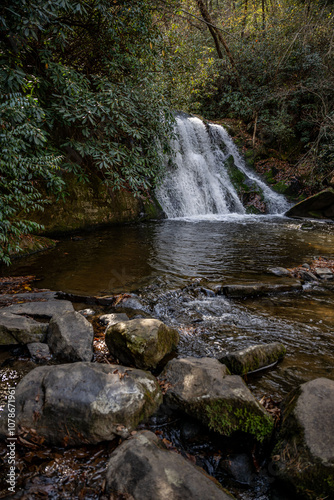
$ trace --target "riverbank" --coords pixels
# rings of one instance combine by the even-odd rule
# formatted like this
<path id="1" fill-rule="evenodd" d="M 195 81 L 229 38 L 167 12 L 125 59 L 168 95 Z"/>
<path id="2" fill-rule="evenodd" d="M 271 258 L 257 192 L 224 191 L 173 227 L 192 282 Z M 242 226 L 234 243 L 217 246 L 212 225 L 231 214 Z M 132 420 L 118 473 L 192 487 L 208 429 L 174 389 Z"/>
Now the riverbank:
<path id="1" fill-rule="evenodd" d="M 148 420 L 132 430 L 126 431 L 128 424 L 118 422 L 119 429 L 115 431 L 118 436 L 107 443 L 87 446 L 82 444 L 77 448 L 66 448 L 50 446 L 50 437 L 43 438 L 43 431 L 33 432 L 29 431 L 30 426 L 41 430 L 38 420 L 28 425 L 19 433 L 17 445 L 18 465 L 25 472 L 20 476 L 21 488 L 26 494 L 44 494 L 48 492 L 63 498 L 70 498 L 73 493 L 91 498 L 102 498 L 116 479 L 108 462 L 111 456 L 121 460 L 125 444 L 136 453 L 143 453 L 137 447 L 142 441 L 141 430 L 146 429 L 154 432 L 164 451 L 167 446 L 168 453 L 176 453 L 193 467 L 194 463 L 206 469 L 207 473 L 213 475 L 238 498 L 242 491 L 262 495 L 265 499 L 268 492 L 276 491 L 277 498 L 287 499 L 286 493 L 280 497 L 279 486 L 287 481 L 299 488 L 295 478 L 285 477 L 282 472 L 277 470 L 282 454 L 279 448 L 281 439 L 285 439 L 284 434 L 279 434 L 272 440 L 258 434 L 259 428 L 254 435 L 247 427 L 243 427 L 243 435 L 238 436 L 233 430 L 231 437 L 226 436 L 226 428 L 221 436 L 217 428 L 211 430 L 204 421 L 200 422 L 193 413 L 193 403 L 190 404 L 191 411 L 187 409 L 187 395 L 182 393 L 174 394 L 173 388 L 179 385 L 171 379 L 168 370 L 169 364 L 166 359 L 153 373 L 157 376 L 165 365 L 165 370 L 158 379 L 165 399 L 164 406 Z M 157 315 L 160 290 L 149 289 L 144 293 L 137 295 L 127 294 L 105 297 L 73 297 L 60 295 L 64 300 L 55 300 L 58 294 L 46 291 L 24 294 L 16 293 L 11 296 L 17 305 L 6 307 L 0 311 L 11 311 L 15 314 L 24 314 L 31 318 L 51 317 L 60 308 L 65 307 L 67 312 L 60 313 L 62 317 L 74 315 L 84 321 L 88 332 L 88 324 L 93 325 L 94 333 L 92 339 L 94 356 L 92 366 L 100 364 L 112 370 L 116 380 L 129 382 L 133 367 L 122 367 L 111 352 L 105 340 L 105 336 L 109 329 L 117 327 L 117 321 L 121 320 L 123 325 L 144 321 Z M 20 377 L 29 373 L 32 378 L 37 366 L 45 367 L 46 373 L 52 373 L 56 370 L 70 369 L 71 363 L 64 365 L 59 364 L 60 360 L 55 355 L 55 343 L 49 344 L 53 351 L 52 358 L 47 359 L 43 353 L 17 346 L 6 356 L 2 350 L 2 370 L 8 373 L 20 372 Z M 197 281 L 180 290 L 175 290 L 175 296 L 183 299 L 187 305 L 186 310 L 191 319 L 192 310 L 191 297 L 195 299 L 194 303 L 201 304 L 203 309 L 217 307 L 218 301 L 222 303 L 226 301 L 220 294 L 224 290 L 212 287 L 211 292 L 209 283 L 201 283 Z M 261 401 L 269 418 L 278 431 L 280 414 L 285 407 L 283 402 L 277 403 L 267 394 L 262 394 Z M 181 342 L 178 348 L 178 359 L 182 362 L 185 338 L 190 339 L 192 343 L 196 342 L 196 329 L 200 325 L 197 318 L 196 322 L 180 328 Z M 301 270 L 315 271 L 326 267 L 333 269 L 332 261 L 322 259 L 299 268 L 284 271 L 289 274 L 298 273 L 299 279 Z M 270 281 L 268 300 L 273 300 L 275 295 L 287 298 L 286 291 L 274 290 Z M 211 357 L 196 357 L 198 365 L 195 370 L 204 369 L 208 360 L 215 360 Z M 315 297 L 317 297 L 317 287 L 331 279 L 319 275 L 314 289 Z M 235 308 L 239 308 L 238 303 L 244 299 L 240 296 L 236 299 L 226 299 Z M 254 390 L 254 378 L 249 374 L 246 380 L 249 389 Z M 317 492 L 326 481 L 316 475 Z M 220 490 L 216 488 L 209 498 L 222 498 Z M 301 498 L 315 498 L 308 487 L 308 493 L 302 493 Z M 18 379 L 11 379 L 7 374 L 7 384 L 14 386 Z M 224 372 L 222 380 L 227 382 L 234 377 Z M 81 313 L 71 312 L 71 303 L 63 298 L 72 298 L 74 309 Z M 289 359 L 287 365 L 281 361 L 283 371 L 288 374 Z M 172 296 L 163 294 L 165 303 L 167 298 L 170 308 Z M 72 431 L 69 427 L 66 442 L 68 447 Z M 198 477 L 196 469 L 191 468 L 187 473 Z M 275 372 L 281 369 L 277 365 L 270 368 L 269 372 Z M 217 370 L 218 364 L 222 370 L 225 365 L 218 363 L 209 370 Z M 290 389 L 295 384 L 295 390 L 299 385 L 296 378 L 293 384 L 290 380 Z M 263 295 L 259 298 L 249 297 L 253 301 L 263 301 Z M 309 387 L 304 381 L 304 385 L 303 394 L 307 393 Z M 40 407 L 39 412 L 43 420 L 44 405 Z M 6 446 L 1 451 L 1 459 L 6 455 Z M 317 377 L 316 371 L 310 374 L 310 380 Z M 172 371 L 174 378 L 179 369 L 174 367 Z M 290 343 L 288 347 L 288 358 L 292 355 Z M 20 408 L 20 391 L 17 392 L 17 400 Z M 59 320 L 56 316 L 50 322 L 56 324 Z M 322 430 L 327 428 L 323 424 L 324 417 L 322 412 Z M 138 454 L 137 467 L 142 467 Z M 72 366 L 79 366 L 81 362 L 76 361 Z M 204 391 L 213 391 L 213 385 Z M 283 483 L 276 480 L 280 477 L 284 479 Z M 185 400 L 180 407 L 180 397 Z M 64 472 L 66 468 L 67 473 L 59 474 L 59 469 Z M 266 377 L 266 370 L 259 377 Z M 291 290 L 290 294 L 296 295 L 296 291 Z M 275 281 L 283 278 L 276 277 L 274 272 Z M 8 293 L 6 305 L 10 302 Z M 112 326 L 111 322 L 116 320 L 116 325 Z M 263 347 L 269 342 L 267 337 Z M 135 366 L 138 358 L 133 358 Z M 71 471 L 69 481 L 67 471 Z M 115 461 L 113 467 L 119 467 Z M 59 325 L 60 331 L 65 327 Z M 53 335 L 57 331 L 52 328 Z M 62 348 L 62 356 L 66 352 Z M 84 472 L 85 480 L 81 480 Z M 312 412 L 315 407 L 312 402 Z M 329 386 L 330 394 L 333 389 Z M 258 391 L 255 390 L 259 401 Z M 81 361 L 86 365 L 88 361 Z M 37 399 L 36 406 L 40 405 Z M 326 401 L 331 401 L 330 396 Z M 102 481 L 107 477 L 107 482 Z M 318 401 L 316 407 L 320 406 Z M 58 424 L 60 418 L 58 413 Z M 119 482 L 117 488 L 121 487 Z M 225 323 L 227 318 L 225 313 Z"/>

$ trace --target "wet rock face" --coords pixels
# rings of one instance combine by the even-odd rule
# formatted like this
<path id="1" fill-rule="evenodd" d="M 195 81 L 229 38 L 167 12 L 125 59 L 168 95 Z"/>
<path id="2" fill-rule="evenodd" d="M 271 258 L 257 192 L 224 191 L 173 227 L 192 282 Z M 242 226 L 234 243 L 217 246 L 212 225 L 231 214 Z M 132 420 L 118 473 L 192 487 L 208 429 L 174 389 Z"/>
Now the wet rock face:
<path id="1" fill-rule="evenodd" d="M 111 440 L 117 435 L 125 437 L 144 419 L 153 414 L 162 401 L 160 388 L 155 378 L 150 374 L 140 370 L 114 365 L 107 365 L 81 362 L 63 365 L 38 367 L 25 376 L 16 388 L 16 418 L 17 432 L 22 427 L 36 430 L 37 434 L 45 438 L 46 442 L 57 445 L 73 445 L 89 443 L 93 444 L 106 440 Z M 0 435 L 6 435 L 7 409 L 5 409 L 1 423 Z"/>
<path id="2" fill-rule="evenodd" d="M 177 330 L 169 327 L 160 321 L 155 319 L 135 319 L 124 322 L 120 322 L 108 328 L 105 339 L 109 350 L 111 354 L 125 364 L 132 364 L 139 368 L 146 369 L 155 368 L 160 361 L 178 345 L 179 337 Z"/>
<path id="3" fill-rule="evenodd" d="M 241 377 L 234 375 L 229 375 L 229 370 L 216 359 L 210 358 L 184 358 L 171 360 L 166 366 L 159 378 L 163 381 L 167 389 L 165 397 L 166 403 L 182 410 L 186 413 L 196 418 L 213 430 L 223 435 L 230 435 L 237 430 L 253 435 L 258 441 L 262 441 L 271 435 L 273 428 L 273 422 L 271 418 L 250 392 Z"/>
<path id="4" fill-rule="evenodd" d="M 276 342 L 274 343 L 252 346 L 242 350 L 230 353 L 220 359 L 220 362 L 226 365 L 231 372 L 231 373 L 239 375 L 244 375 L 248 373 L 263 369 L 270 366 L 283 359 L 286 353 L 286 349 L 283 344 Z"/>
<path id="5" fill-rule="evenodd" d="M 112 453 L 107 470 L 107 492 L 112 496 L 109 498 L 126 498 L 138 500 L 191 500 L 195 499 L 208 500 L 229 500 L 233 498 L 228 492 L 224 491 L 217 482 L 207 476 L 203 470 L 196 467 L 180 455 L 168 450 L 155 434 L 147 431 L 142 431 L 123 443 Z"/>
<path id="6" fill-rule="evenodd" d="M 53 355 L 58 359 L 65 362 L 86 361 L 91 361 L 93 357 L 93 342 L 94 334 L 92 325 L 79 313 L 75 311 L 53 316 L 50 322 L 47 335 L 47 342 Z"/>
<path id="7" fill-rule="evenodd" d="M 319 378 L 303 384 L 289 395 L 287 400 L 278 442 L 274 452 L 278 477 L 294 486 L 297 492 L 310 499 L 325 498 L 333 498 L 334 484 L 334 381 L 324 378 Z"/>

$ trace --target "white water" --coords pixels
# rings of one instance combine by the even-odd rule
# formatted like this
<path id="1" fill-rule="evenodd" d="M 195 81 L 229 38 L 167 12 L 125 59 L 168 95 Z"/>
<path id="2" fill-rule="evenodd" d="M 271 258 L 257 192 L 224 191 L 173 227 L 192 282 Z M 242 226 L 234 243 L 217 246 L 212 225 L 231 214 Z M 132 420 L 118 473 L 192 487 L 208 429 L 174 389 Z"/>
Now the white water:
<path id="1" fill-rule="evenodd" d="M 268 214 L 282 214 L 290 207 L 283 196 L 274 192 L 253 172 L 247 168 L 243 159 L 233 141 L 224 128 L 218 125 L 210 124 L 208 129 L 198 117 L 178 116 L 176 120 L 176 132 L 177 138 L 173 142 L 176 168 L 168 171 L 162 184 L 157 191 L 157 197 L 168 218 L 217 218 L 229 216 L 244 217 L 246 212 L 229 178 L 225 162 L 232 155 L 236 167 L 245 174 L 250 182 L 256 184 L 262 191 Z"/>

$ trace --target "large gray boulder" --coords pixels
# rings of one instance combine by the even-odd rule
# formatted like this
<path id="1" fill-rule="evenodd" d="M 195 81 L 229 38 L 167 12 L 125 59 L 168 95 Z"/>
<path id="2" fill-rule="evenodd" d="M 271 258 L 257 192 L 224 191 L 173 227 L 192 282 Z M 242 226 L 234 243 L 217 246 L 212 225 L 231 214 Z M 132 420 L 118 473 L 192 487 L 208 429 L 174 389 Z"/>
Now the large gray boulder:
<path id="1" fill-rule="evenodd" d="M 20 304 L 15 304 L 10 306 L 5 309 L 12 314 L 25 315 L 36 317 L 49 319 L 56 315 L 63 314 L 67 312 L 72 312 L 74 311 L 72 303 L 70 301 L 62 300 L 48 300 L 44 302 L 28 302 Z"/>
<path id="2" fill-rule="evenodd" d="M 111 354 L 125 364 L 132 364 L 139 368 L 148 369 L 155 368 L 160 361 L 177 346 L 179 339 L 179 334 L 176 330 L 167 326 L 159 320 L 153 319 L 135 319 L 129 321 L 117 323 L 108 328 L 105 338 L 106 343 Z"/>
<path id="3" fill-rule="evenodd" d="M 281 360 L 282 360 L 286 353 L 286 349 L 283 344 L 276 342 L 273 343 L 251 346 L 240 351 L 232 352 L 222 357 L 219 361 L 227 366 L 231 373 L 239 375 L 243 375 L 269 367 Z"/>
<path id="4" fill-rule="evenodd" d="M 108 465 L 106 489 L 111 499 L 124 498 L 135 500 L 230 500 L 234 498 L 220 486 L 218 482 L 211 478 L 201 469 L 196 467 L 180 455 L 168 450 L 156 435 L 148 431 L 142 431 L 120 445 L 112 454 Z"/>
<path id="5" fill-rule="evenodd" d="M 30 318 L 13 314 L 7 310 L 10 308 L 5 308 L 0 311 L 0 345 L 27 344 L 33 342 L 42 342 L 45 338 L 47 330 L 47 324 L 40 323 Z"/>
<path id="6" fill-rule="evenodd" d="M 294 486 L 297 492 L 305 498 L 314 499 L 321 498 L 334 499 L 334 381 L 324 378 L 318 378 L 302 385 L 297 389 L 290 393 L 287 399 L 278 441 L 274 451 L 275 471 L 278 477 Z"/>
<path id="7" fill-rule="evenodd" d="M 34 362 L 39 363 L 45 363 L 51 359 L 51 356 L 49 346 L 47 345 L 48 344 L 35 342 L 33 343 L 26 344 L 31 357 Z"/>
<path id="8" fill-rule="evenodd" d="M 60 315 L 53 316 L 50 322 L 47 335 L 47 342 L 53 355 L 58 359 L 65 362 L 82 361 L 91 361 L 93 356 L 93 343 L 94 333 L 92 325 L 79 312 L 66 312 Z"/>
<path id="9" fill-rule="evenodd" d="M 165 400 L 167 404 L 181 409 L 186 413 L 200 420 L 211 429 L 223 435 L 230 435 L 236 431 L 242 431 L 253 435 L 258 441 L 262 441 L 271 435 L 273 428 L 273 420 L 251 393 L 240 376 L 229 374 L 229 370 L 216 359 L 212 358 L 190 358 L 174 359 L 168 363 L 159 378 L 164 384 L 166 388 Z"/>
<path id="10" fill-rule="evenodd" d="M 162 400 L 160 388 L 155 378 L 150 374 L 140 370 L 120 366 L 83 362 L 70 364 L 38 367 L 25 376 L 17 386 L 15 395 L 17 432 L 20 428 L 33 429 L 49 443 L 56 445 L 75 445 L 85 443 L 96 443 L 106 440 L 111 440 L 118 435 L 125 437 L 143 420 L 155 412 Z M 7 407 L 1 416 L 0 434 L 5 435 L 8 411 Z"/>

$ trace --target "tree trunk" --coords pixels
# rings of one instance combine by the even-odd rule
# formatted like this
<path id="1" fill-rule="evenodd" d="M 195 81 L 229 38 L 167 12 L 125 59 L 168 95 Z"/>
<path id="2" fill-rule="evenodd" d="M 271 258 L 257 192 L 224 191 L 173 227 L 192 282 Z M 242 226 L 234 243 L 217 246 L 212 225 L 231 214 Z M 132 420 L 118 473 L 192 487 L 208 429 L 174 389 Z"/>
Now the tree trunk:
<path id="1" fill-rule="evenodd" d="M 235 63 L 234 58 L 225 40 L 220 31 L 216 28 L 204 3 L 203 0 L 196 0 L 197 3 L 204 21 L 205 21 L 212 35 L 215 42 L 216 49 L 218 40 L 224 48 L 228 58 L 235 73 L 240 90 L 241 86 L 239 76 Z M 219 53 L 217 48 L 217 51 L 219 58 L 223 58 L 219 47 Z"/>

